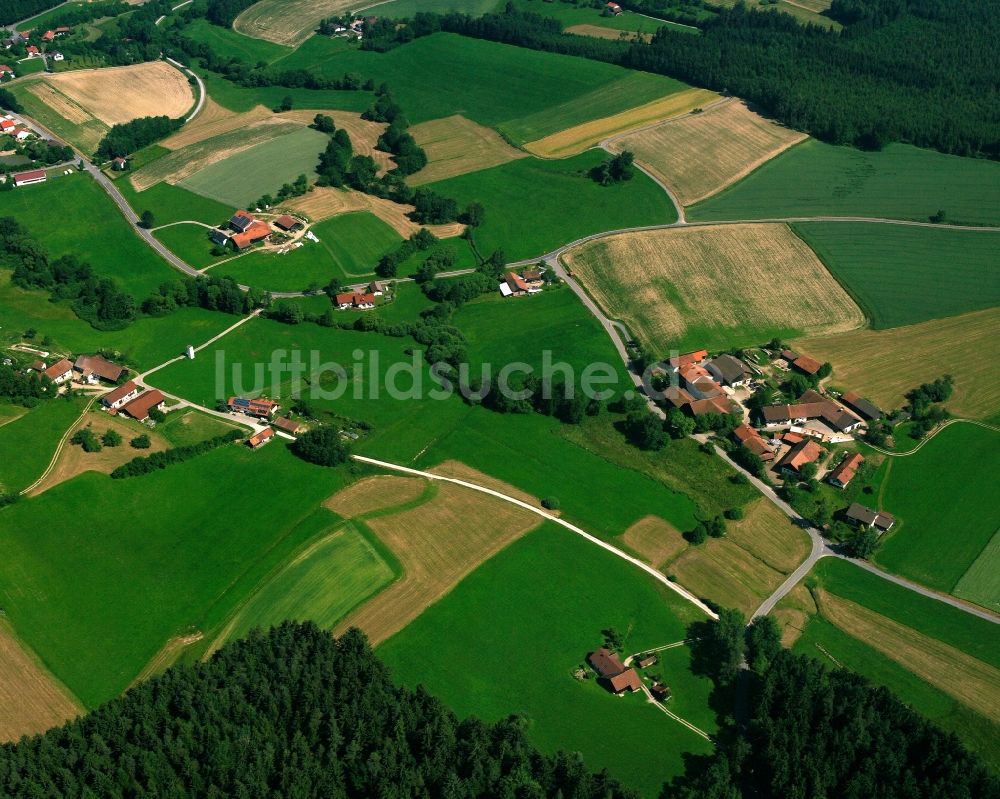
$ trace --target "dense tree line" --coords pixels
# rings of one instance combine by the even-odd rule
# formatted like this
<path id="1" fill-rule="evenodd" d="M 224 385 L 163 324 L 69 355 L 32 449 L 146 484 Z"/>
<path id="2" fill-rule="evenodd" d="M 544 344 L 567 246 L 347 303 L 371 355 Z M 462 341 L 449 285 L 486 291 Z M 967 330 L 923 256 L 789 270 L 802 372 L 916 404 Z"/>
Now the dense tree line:
<path id="1" fill-rule="evenodd" d="M 6 402 L 30 408 L 36 406 L 41 399 L 54 395 L 48 389 L 48 381 L 45 377 L 27 373 L 16 364 L 0 364 L 0 397 Z"/>
<path id="2" fill-rule="evenodd" d="M 195 444 L 176 447 L 146 456 L 139 456 L 116 468 L 111 473 L 111 478 L 120 479 L 148 474 L 191 459 L 214 449 L 242 438 L 244 434 L 238 430 L 231 430 L 225 433 Z"/>
<path id="3" fill-rule="evenodd" d="M 312 624 L 286 623 L 265 633 L 253 631 L 248 639 L 226 645 L 206 663 L 174 667 L 82 718 L 40 736 L 0 747 L 0 795 L 21 796 L 101 797 L 111 799 L 133 796 L 318 797 L 350 798 L 435 796 L 450 799 L 561 797 L 568 799 L 626 799 L 633 795 L 605 774 L 588 773 L 578 756 L 562 753 L 543 755 L 528 742 L 523 721 L 511 717 L 489 725 L 474 718 L 461 720 L 425 690 L 397 687 L 361 632 L 352 629 L 337 640 Z"/>
<path id="4" fill-rule="evenodd" d="M 216 25 L 229 28 L 239 14 L 254 4 L 258 0 L 208 0 L 205 15 L 206 19 Z"/>
<path id="5" fill-rule="evenodd" d="M 177 130 L 183 123 L 183 119 L 173 119 L 167 116 L 139 118 L 126 123 L 119 123 L 112 126 L 99 145 L 96 154 L 98 158 L 106 160 L 116 157 L 125 157 L 167 136 Z"/>
<path id="6" fill-rule="evenodd" d="M 19 113 L 23 111 L 23 108 L 18 101 L 12 92 L 5 88 L 0 88 L 0 107 L 1 109 L 15 113 Z"/>
<path id="7" fill-rule="evenodd" d="M 150 316 L 162 316 L 167 315 L 182 307 L 199 307 L 208 310 L 240 315 L 269 304 L 269 296 L 264 292 L 252 288 L 247 292 L 242 291 L 232 278 L 216 276 L 194 278 L 182 277 L 161 284 L 156 292 L 143 302 L 141 311 Z"/>
<path id="8" fill-rule="evenodd" d="M 8 25 L 22 20 L 28 17 L 35 15 L 60 4 L 63 0 L 0 0 L 0 25 Z"/>

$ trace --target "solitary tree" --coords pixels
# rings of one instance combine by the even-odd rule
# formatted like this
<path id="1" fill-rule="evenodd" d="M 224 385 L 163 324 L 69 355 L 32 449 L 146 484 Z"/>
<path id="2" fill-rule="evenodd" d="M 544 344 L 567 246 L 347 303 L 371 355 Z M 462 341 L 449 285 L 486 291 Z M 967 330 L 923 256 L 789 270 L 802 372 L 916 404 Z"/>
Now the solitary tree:
<path id="1" fill-rule="evenodd" d="M 140 223 L 143 228 L 150 229 L 155 226 L 155 217 L 152 211 L 148 210 L 142 211 Z"/>
<path id="2" fill-rule="evenodd" d="M 107 429 L 101 438 L 101 441 L 104 446 L 111 447 L 118 447 L 122 442 L 122 437 L 118 432 L 112 429 Z"/>

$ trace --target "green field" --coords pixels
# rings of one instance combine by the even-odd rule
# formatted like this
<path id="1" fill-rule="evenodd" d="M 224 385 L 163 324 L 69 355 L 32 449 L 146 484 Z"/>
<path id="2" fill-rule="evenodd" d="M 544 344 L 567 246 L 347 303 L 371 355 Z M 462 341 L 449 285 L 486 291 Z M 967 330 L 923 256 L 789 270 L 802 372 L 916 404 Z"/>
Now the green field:
<path id="1" fill-rule="evenodd" d="M 330 515 L 314 519 L 316 503 L 342 486 L 348 475 L 342 470 L 324 470 L 295 459 L 280 440 L 256 453 L 235 443 L 153 474 L 121 481 L 89 472 L 0 512 L 0 530 L 6 554 L 0 563 L 0 598 L 9 623 L 45 664 L 89 709 L 121 692 L 172 636 L 203 630 L 207 634 L 272 570 L 324 529 Z M 85 507 L 94 524 L 72 524 L 81 507 Z M 219 496 L 231 496 L 224 513 L 219 513 Z M 40 518 L 67 522 L 38 525 Z"/>
<path id="2" fill-rule="evenodd" d="M 379 10 L 373 12 L 383 17 L 400 19 L 409 18 L 419 12 L 447 14 L 445 13 L 456 12 L 477 16 L 497 10 L 498 4 L 497 0 L 388 0 L 390 1 L 358 8 L 359 13 L 370 8 Z"/>
<path id="3" fill-rule="evenodd" d="M 686 211 L 690 220 L 723 220 L 826 215 L 895 218 L 923 221 L 943 209 L 948 222 L 976 225 L 1000 225 L 1000 163 L 959 157 L 899 144 L 888 145 L 882 152 L 866 152 L 851 148 L 834 146 L 809 139 L 763 165 L 744 180 Z"/>
<path id="4" fill-rule="evenodd" d="M 588 171 L 608 156 L 601 151 L 589 151 L 576 156 L 562 160 L 520 159 L 503 165 L 430 184 L 431 189 L 458 202 L 460 207 L 479 201 L 485 208 L 485 223 L 475 230 L 475 243 L 485 258 L 496 249 L 502 249 L 507 261 L 537 257 L 588 234 L 634 226 L 665 224 L 677 221 L 676 210 L 665 193 L 649 178 L 637 171 L 632 180 L 603 187 L 589 177 Z"/>
<path id="5" fill-rule="evenodd" d="M 697 618 L 697 610 L 634 568 L 552 524 L 546 524 L 485 563 L 444 598 L 377 650 L 399 680 L 408 685 L 422 684 L 463 717 L 472 713 L 490 722 L 515 712 L 527 715 L 529 736 L 541 749 L 578 751 L 590 769 L 607 768 L 611 774 L 648 797 L 657 796 L 662 783 L 683 771 L 683 753 L 708 754 L 712 745 L 649 705 L 641 694 L 615 698 L 594 680 L 576 681 L 571 673 L 601 641 L 601 629 L 612 627 L 625 633 L 627 652 L 684 639 L 686 622 Z M 713 733 L 715 725 L 708 703 L 709 680 L 692 676 L 683 659 L 670 658 L 659 669 L 676 696 L 670 707 Z M 545 570 L 545 579 L 537 579 L 541 563 Z"/>
<path id="6" fill-rule="evenodd" d="M 242 35 L 231 29 L 215 25 L 202 18 L 195 18 L 183 28 L 184 35 L 194 41 L 208 45 L 215 54 L 223 59 L 238 58 L 255 67 L 260 61 L 270 63 L 290 54 L 293 49 L 270 42 Z"/>
<path id="7" fill-rule="evenodd" d="M 310 228 L 320 241 L 320 246 L 328 252 L 340 276 L 349 279 L 372 275 L 374 268 L 381 256 L 401 243 L 402 237 L 387 224 L 370 212 L 356 212 L 336 216 Z"/>
<path id="8" fill-rule="evenodd" d="M 915 454 L 894 459 L 883 494 L 882 507 L 896 516 L 898 528 L 892 531 L 876 556 L 877 561 L 886 568 L 942 591 L 951 592 L 965 573 L 987 547 L 1000 525 L 1000 507 L 995 500 L 996 476 L 1000 467 L 1000 434 L 974 425 L 961 423 L 952 425 L 940 432 Z M 983 596 L 976 600 L 994 606 L 998 598 Z M 1000 562 L 994 560 L 992 569 L 1000 570 Z"/>
<path id="9" fill-rule="evenodd" d="M 998 531 L 958 582 L 953 590 L 955 595 L 982 605 L 996 612 L 1000 612 L 1000 554 L 1000 531 Z"/>
<path id="10" fill-rule="evenodd" d="M 228 248 L 225 254 L 218 256 L 213 255 L 212 251 L 216 246 L 209 238 L 207 229 L 200 225 L 190 224 L 175 224 L 155 231 L 154 236 L 165 245 L 176 255 L 191 266 L 201 269 L 233 256 L 232 249 Z"/>
<path id="11" fill-rule="evenodd" d="M 44 401 L 18 418 L 0 426 L 0 481 L 0 493 L 9 493 L 22 490 L 42 475 L 51 460 L 60 439 L 82 412 L 87 400 L 58 398 L 53 400 Z"/>
<path id="12" fill-rule="evenodd" d="M 653 35 L 661 26 L 673 30 L 697 35 L 701 32 L 698 28 L 657 19 L 626 11 L 617 16 L 603 16 L 603 9 L 583 4 L 579 5 L 565 2 L 546 2 L 546 0 L 515 0 L 514 5 L 516 9 L 556 19 L 563 24 L 564 28 L 584 24 L 619 31 L 625 31 Z M 379 11 L 386 13 L 384 5 Z M 712 14 L 706 13 L 705 16 L 710 18 Z M 400 3 L 405 0 L 395 0 Z"/>
<path id="13" fill-rule="evenodd" d="M 816 252 L 833 274 L 857 301 L 875 329 L 902 326 L 1000 305 L 1000 271 L 994 267 L 996 253 L 1000 245 L 1000 232 L 982 232 L 858 223 L 807 223 L 793 226 L 794 231 Z"/>
<path id="14" fill-rule="evenodd" d="M 225 422 L 219 418 L 194 409 L 186 409 L 169 413 L 166 420 L 156 426 L 156 432 L 164 436 L 173 446 L 182 446 L 195 444 L 213 437 L 224 434 L 233 429 L 239 429 L 238 425 Z"/>
<path id="15" fill-rule="evenodd" d="M 308 68 L 331 78 L 353 71 L 378 83 L 387 82 L 412 124 L 459 113 L 487 127 L 497 127 L 518 143 L 530 141 L 591 119 L 611 115 L 687 88 L 685 84 L 665 77 L 634 71 L 592 60 L 548 53 L 440 32 L 381 54 L 357 49 L 345 50 L 325 37 L 313 36 L 280 64 L 285 68 Z M 446 92 L 441 90 L 441 75 L 461 75 L 463 80 L 451 82 Z"/>
<path id="16" fill-rule="evenodd" d="M 77 173 L 41 184 L 0 194 L 0 216 L 13 216 L 26 227 L 32 237 L 41 242 L 52 258 L 72 254 L 89 263 L 98 275 L 112 277 L 140 303 L 163 282 L 176 277 L 177 273 L 139 238 L 109 197 L 89 175 Z"/>
<path id="17" fill-rule="evenodd" d="M 362 112 L 371 105 L 373 96 L 370 92 L 358 91 L 295 89 L 279 86 L 271 86 L 247 88 L 238 85 L 218 75 L 199 67 L 191 67 L 202 79 L 211 98 L 224 107 L 237 112 L 249 111 L 257 105 L 263 105 L 268 108 L 278 107 L 286 96 L 293 96 L 294 108 L 317 109 L 338 109 L 347 111 Z M 289 66 L 283 62 L 282 67 Z"/>
<path id="18" fill-rule="evenodd" d="M 265 194 L 276 194 L 283 184 L 293 182 L 301 173 L 313 178 L 319 155 L 325 147 L 328 139 L 326 135 L 310 128 L 302 129 L 268 140 L 211 165 L 180 181 L 179 185 L 201 195 L 229 205 L 243 207 Z"/>
<path id="19" fill-rule="evenodd" d="M 207 224 L 216 225 L 223 223 L 230 217 L 235 209 L 231 205 L 221 203 L 187 190 L 179 186 L 161 182 L 141 192 L 137 192 L 126 178 L 116 182 L 117 187 L 138 215 L 149 209 L 154 215 L 156 225 L 163 225 L 183 221 L 199 221 Z"/>
<path id="20" fill-rule="evenodd" d="M 394 579 L 392 569 L 356 527 L 348 523 L 339 527 L 297 553 L 260 587 L 236 613 L 226 629 L 226 639 L 242 637 L 254 626 L 267 628 L 288 619 L 313 621 L 323 628 L 331 629 L 349 612 Z M 326 511 L 319 511 L 328 515 L 331 528 L 337 524 L 335 515 Z"/>

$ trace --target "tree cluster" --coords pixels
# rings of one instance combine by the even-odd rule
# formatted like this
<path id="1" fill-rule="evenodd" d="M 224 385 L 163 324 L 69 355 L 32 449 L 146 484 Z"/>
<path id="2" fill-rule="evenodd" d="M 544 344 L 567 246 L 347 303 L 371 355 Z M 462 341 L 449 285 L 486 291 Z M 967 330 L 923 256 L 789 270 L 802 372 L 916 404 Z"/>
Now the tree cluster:
<path id="1" fill-rule="evenodd" d="M 0 108 L 15 113 L 21 113 L 23 108 L 13 93 L 5 88 L 0 88 Z"/>
<path id="2" fill-rule="evenodd" d="M 238 15 L 254 4 L 258 0 L 208 0 L 207 6 L 205 10 L 205 16 L 208 21 L 214 24 L 229 29 Z"/>
<path id="3" fill-rule="evenodd" d="M 106 160 L 129 155 L 167 136 L 177 130 L 183 123 L 183 119 L 172 119 L 167 116 L 157 116 L 153 117 L 144 117 L 127 122 L 114 125 L 103 138 L 98 147 L 96 154 L 98 158 Z"/>
<path id="4" fill-rule="evenodd" d="M 191 459 L 224 445 L 240 439 L 244 434 L 238 430 L 231 430 L 226 433 L 195 444 L 182 446 L 144 456 L 139 456 L 116 468 L 112 471 L 110 476 L 115 479 L 121 479 L 148 474 Z M 132 444 L 137 448 L 142 448 L 141 445 Z"/>
<path id="5" fill-rule="evenodd" d="M 634 154 L 629 151 L 624 151 L 606 159 L 591 170 L 590 175 L 594 181 L 604 186 L 631 180 L 634 174 Z"/>
<path id="6" fill-rule="evenodd" d="M 311 429 L 297 438 L 290 447 L 293 453 L 303 460 L 317 465 L 329 467 L 337 466 L 346 462 L 350 456 L 350 447 L 335 427 L 327 426 L 322 426 Z"/>
<path id="7" fill-rule="evenodd" d="M 88 453 L 98 452 L 102 450 L 102 442 L 96 437 L 91 428 L 87 426 L 76 431 L 70 439 L 70 444 L 81 446 L 84 451 Z"/>
<path id="8" fill-rule="evenodd" d="M 150 316 L 166 316 L 181 307 L 198 307 L 210 310 L 239 315 L 247 313 L 257 308 L 269 304 L 268 294 L 252 288 L 247 292 L 243 292 L 235 281 L 227 277 L 213 276 L 195 278 L 181 277 L 165 282 L 159 286 L 158 290 L 142 303 L 142 312 Z"/>
<path id="9" fill-rule="evenodd" d="M 60 4 L 61 0 L 0 0 L 0 25 L 8 25 L 22 20 L 28 17 L 35 15 Z"/>
<path id="10" fill-rule="evenodd" d="M 0 397 L 6 402 L 30 408 L 35 406 L 42 399 L 53 395 L 47 391 L 46 378 L 26 373 L 15 364 L 8 365 L 0 363 Z"/>

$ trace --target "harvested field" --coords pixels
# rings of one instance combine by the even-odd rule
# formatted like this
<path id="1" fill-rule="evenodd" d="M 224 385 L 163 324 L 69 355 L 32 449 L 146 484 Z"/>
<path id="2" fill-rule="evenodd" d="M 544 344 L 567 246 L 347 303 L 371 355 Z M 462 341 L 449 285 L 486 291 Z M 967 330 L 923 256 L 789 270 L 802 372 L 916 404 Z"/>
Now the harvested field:
<path id="1" fill-rule="evenodd" d="M 373 512 L 415 501 L 422 496 L 428 484 L 424 479 L 394 475 L 378 475 L 361 479 L 338 492 L 323 503 L 325 507 L 345 518 L 357 517 Z"/>
<path id="2" fill-rule="evenodd" d="M 245 151 L 256 145 L 302 129 L 300 124 L 280 120 L 261 124 L 250 128 L 243 128 L 204 140 L 177 150 L 136 171 L 130 178 L 132 186 L 141 192 L 163 181 L 174 185 L 211 165 L 222 161 L 231 156 Z"/>
<path id="3" fill-rule="evenodd" d="M 429 469 L 432 473 L 465 481 L 506 494 L 537 508 L 544 509 L 539 498 L 534 496 L 515 487 L 509 483 L 491 476 L 456 460 L 447 460 Z M 544 510 L 554 516 L 560 516 L 560 511 Z"/>
<path id="4" fill-rule="evenodd" d="M 818 611 L 812 595 L 805 585 L 800 583 L 781 600 L 775 609 L 770 615 L 777 620 L 782 629 L 782 644 L 786 647 L 791 647 L 803 632 L 810 620 Z"/>
<path id="5" fill-rule="evenodd" d="M 747 507 L 743 520 L 727 522 L 727 538 L 743 548 L 772 568 L 785 573 L 790 573 L 809 555 L 810 543 L 806 533 L 790 522 L 787 516 L 771 502 L 762 497 Z"/>
<path id="6" fill-rule="evenodd" d="M 954 415 L 975 418 L 988 417 L 1000 411 L 1000 373 L 993 358 L 971 355 L 995 351 L 997 331 L 1000 327 L 1000 309 L 993 309 L 882 331 L 860 330 L 840 334 L 819 336 L 799 341 L 794 344 L 812 356 L 833 365 L 838 384 L 849 386 L 886 409 L 901 406 L 907 391 L 935 376 L 951 374 L 955 379 L 954 392 L 946 404 Z M 872 369 L 871 364 L 892 363 L 892 369 Z M 970 355 L 955 358 L 956 350 Z"/>
<path id="7" fill-rule="evenodd" d="M 684 206 L 691 205 L 712 195 L 741 179 L 759 166 L 805 138 L 805 134 L 781 126 L 752 112 L 742 101 L 733 99 L 698 114 L 692 114 L 645 129 L 615 140 L 611 145 L 616 151 L 629 150 L 634 153 L 637 161 L 670 187 Z"/>
<path id="8" fill-rule="evenodd" d="M 747 345 L 787 332 L 792 322 L 798 329 L 829 333 L 853 330 L 865 323 L 862 312 L 809 248 L 783 224 L 736 224 L 680 228 L 613 235 L 581 246 L 565 253 L 564 260 L 610 317 L 622 320 L 636 337 L 657 354 L 691 345 L 713 348 Z"/>
<path id="9" fill-rule="evenodd" d="M 817 590 L 817 599 L 823 616 L 846 633 L 864 642 L 932 685 L 984 716 L 995 721 L 1000 720 L 1000 671 L 961 651 L 857 604 L 821 590 Z"/>
<path id="10" fill-rule="evenodd" d="M 565 28 L 564 32 L 573 34 L 607 39 L 631 41 L 640 40 L 647 43 L 652 39 L 652 34 L 648 33 L 642 33 L 619 30 L 601 26 L 588 24 L 577 24 Z"/>
<path id="11" fill-rule="evenodd" d="M 565 157 L 582 152 L 609 137 L 619 135 L 667 119 L 688 113 L 693 109 L 715 101 L 720 95 L 705 89 L 689 88 L 617 114 L 583 123 L 550 135 L 525 145 L 527 151 L 542 157 Z"/>
<path id="12" fill-rule="evenodd" d="M 526 153 L 511 146 L 495 131 L 471 121 L 460 115 L 455 115 L 422 123 L 411 128 L 410 132 L 418 143 L 427 153 L 428 165 L 407 180 L 410 185 L 420 185 L 499 165 L 518 158 L 527 157 Z"/>
<path id="13" fill-rule="evenodd" d="M 26 112 L 43 125 L 64 140 L 88 152 L 95 151 L 109 128 L 81 106 L 44 80 L 36 80 L 19 85 L 17 89 L 17 96 Z"/>
<path id="14" fill-rule="evenodd" d="M 345 0 L 262 0 L 243 11 L 233 23 L 233 29 L 245 35 L 288 46 L 296 46 L 312 35 L 323 18 L 338 16 L 358 7 L 358 3 Z"/>
<path id="15" fill-rule="evenodd" d="M 346 111 L 332 110 L 294 110 L 275 115 L 280 119 L 297 122 L 303 125 L 311 125 L 316 115 L 321 113 L 331 117 L 338 129 L 343 128 L 347 133 L 351 141 L 354 154 L 371 156 L 379 165 L 380 171 L 387 170 L 395 166 L 389 153 L 376 149 L 376 144 L 380 136 L 388 126 L 384 123 L 375 122 L 363 119 L 360 114 Z"/>
<path id="16" fill-rule="evenodd" d="M 64 72 L 51 75 L 48 80 L 71 100 L 77 103 L 108 126 L 147 116 L 165 115 L 175 118 L 183 116 L 192 107 L 195 98 L 191 87 L 183 73 L 163 61 L 154 61 L 129 66 Z"/>
<path id="17" fill-rule="evenodd" d="M 29 652 L 25 650 L 5 623 L 0 622 L 0 707 L 3 711 L 0 715 L 0 744 L 17 740 L 23 735 L 32 735 L 61 724 L 81 714 L 83 710 L 75 699 Z"/>
<path id="18" fill-rule="evenodd" d="M 760 606 L 761 602 L 779 586 L 784 578 L 783 574 L 767 566 L 733 541 L 723 539 L 710 539 L 698 547 L 691 547 L 672 563 L 666 571 L 675 576 L 680 584 L 697 595 L 708 599 L 722 606 L 739 608 L 748 618 Z"/>
<path id="19" fill-rule="evenodd" d="M 406 239 L 423 226 L 411 221 L 406 215 L 413 210 L 413 206 L 398 204 L 383 198 L 376 197 L 352 190 L 345 190 L 329 187 L 318 187 L 307 194 L 284 203 L 282 207 L 305 215 L 313 221 L 321 221 L 342 214 L 357 211 L 369 211 L 381 219 Z M 458 222 L 444 225 L 431 225 L 425 226 L 439 238 L 455 237 L 462 233 L 465 227 Z"/>
<path id="20" fill-rule="evenodd" d="M 51 108 L 55 112 L 73 124 L 83 124 L 95 118 L 78 103 L 67 96 L 48 81 L 37 81 L 27 87 L 28 91 Z"/>
<path id="21" fill-rule="evenodd" d="M 360 627 L 376 645 L 404 627 L 425 609 L 445 595 L 463 578 L 480 564 L 538 525 L 542 520 L 528 511 L 487 495 L 449 483 L 442 483 L 433 499 L 411 510 L 369 520 L 367 524 L 383 543 L 391 549 L 403 566 L 403 576 L 341 622 L 335 630 L 335 635 L 352 626 Z"/>
<path id="22" fill-rule="evenodd" d="M 202 110 L 195 119 L 185 125 L 178 131 L 160 142 L 161 146 L 171 150 L 175 150 L 230 132 L 255 125 L 275 115 L 272 111 L 261 105 L 247 112 L 239 113 L 230 110 L 218 104 L 209 95 L 206 99 Z"/>
<path id="23" fill-rule="evenodd" d="M 620 537 L 621 542 L 655 567 L 659 567 L 681 552 L 687 545 L 681 533 L 675 527 L 659 517 L 650 515 L 641 519 L 627 529 Z"/>
<path id="24" fill-rule="evenodd" d="M 168 445 L 162 436 L 150 431 L 138 423 L 111 416 L 101 411 L 95 411 L 87 414 L 73 427 L 73 431 L 89 426 L 98 439 L 109 428 L 119 433 L 123 439 L 122 444 L 116 447 L 103 447 L 100 452 L 86 453 L 81 446 L 65 443 L 53 468 L 42 483 L 30 492 L 29 496 L 35 496 L 86 471 L 94 471 L 108 475 L 115 468 L 140 455 L 147 455 L 167 449 Z M 151 445 L 149 449 L 139 450 L 130 447 L 129 440 L 144 432 L 150 436 Z"/>

